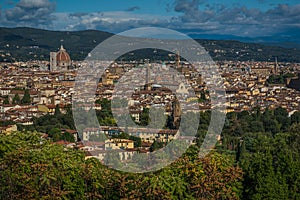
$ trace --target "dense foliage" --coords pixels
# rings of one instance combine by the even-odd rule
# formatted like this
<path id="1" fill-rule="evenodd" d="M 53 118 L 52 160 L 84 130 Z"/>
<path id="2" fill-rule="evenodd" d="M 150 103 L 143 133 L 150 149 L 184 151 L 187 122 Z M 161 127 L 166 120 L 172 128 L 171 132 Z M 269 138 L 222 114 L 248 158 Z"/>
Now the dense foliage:
<path id="1" fill-rule="evenodd" d="M 223 132 L 223 137 L 222 144 L 219 148 L 220 152 L 227 154 L 231 154 L 236 157 L 236 163 L 242 168 L 244 173 L 243 188 L 243 199 L 300 199 L 300 155 L 300 113 L 296 112 L 289 117 L 287 111 L 282 108 L 278 108 L 272 111 L 267 110 L 262 113 L 257 108 L 252 114 L 245 111 L 240 113 L 231 113 L 227 115 L 226 123 Z"/>
<path id="2" fill-rule="evenodd" d="M 41 140 L 39 134 L 35 133 L 22 133 L 18 132 L 11 135 L 2 136 L 0 139 L 0 166 L 1 170 L 0 177 L 0 183 L 1 187 L 0 194 L 0 199 L 110 199 L 213 199 L 217 198 L 228 199 L 237 199 L 241 196 L 242 181 L 241 183 L 242 171 L 239 167 L 233 165 L 232 160 L 227 156 L 215 152 L 202 159 L 197 157 L 197 147 L 191 148 L 185 155 L 170 166 L 157 172 L 145 174 L 132 174 L 116 171 L 108 168 L 103 165 L 96 159 L 84 159 L 84 153 L 80 151 L 71 149 L 65 149 L 63 146 L 51 144 L 49 141 Z"/>
<path id="3" fill-rule="evenodd" d="M 288 112 L 282 108 L 271 110 L 267 109 L 263 113 L 257 108 L 251 112 L 245 111 L 238 113 L 228 113 L 226 118 L 221 140 L 214 150 L 205 158 L 198 158 L 198 152 L 210 122 L 210 112 L 200 113 L 200 122 L 197 137 L 196 144 L 189 149 L 184 156 L 171 165 L 157 172 L 145 174 L 131 174 L 120 172 L 107 168 L 95 159 L 84 160 L 84 152 L 73 150 L 65 150 L 62 146 L 54 145 L 47 141 L 42 141 L 37 133 L 18 133 L 0 137 L 1 179 L 1 199 L 46 199 L 58 197 L 68 199 L 204 199 L 300 199 L 300 112 L 296 112 L 289 116 Z M 32 130 L 48 131 L 54 141 L 59 127 L 74 127 L 70 110 L 64 115 L 57 110 L 54 115 L 48 115 L 35 120 Z M 110 102 L 100 102 L 109 118 L 112 118 L 110 110 L 106 108 Z M 151 146 L 151 151 L 161 148 L 162 144 L 156 142 Z M 137 138 L 130 137 L 135 141 L 135 145 L 139 146 L 141 141 Z M 116 137 L 128 138 L 131 136 L 124 134 Z"/>
<path id="4" fill-rule="evenodd" d="M 287 78 L 291 78 L 296 76 L 295 75 L 290 73 L 286 73 L 286 74 L 273 75 L 275 74 L 270 75 L 268 79 L 267 78 L 267 83 L 270 84 L 285 84 L 287 82 Z"/>

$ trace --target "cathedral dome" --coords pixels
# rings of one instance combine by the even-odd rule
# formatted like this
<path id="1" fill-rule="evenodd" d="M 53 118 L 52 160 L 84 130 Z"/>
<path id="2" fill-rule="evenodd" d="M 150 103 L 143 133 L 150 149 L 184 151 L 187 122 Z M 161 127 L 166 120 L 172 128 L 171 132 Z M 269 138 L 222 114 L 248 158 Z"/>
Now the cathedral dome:
<path id="1" fill-rule="evenodd" d="M 57 63 L 58 62 L 64 62 L 69 63 L 71 60 L 69 55 L 65 49 L 64 49 L 62 45 L 61 46 L 61 47 L 59 51 L 56 56 Z"/>

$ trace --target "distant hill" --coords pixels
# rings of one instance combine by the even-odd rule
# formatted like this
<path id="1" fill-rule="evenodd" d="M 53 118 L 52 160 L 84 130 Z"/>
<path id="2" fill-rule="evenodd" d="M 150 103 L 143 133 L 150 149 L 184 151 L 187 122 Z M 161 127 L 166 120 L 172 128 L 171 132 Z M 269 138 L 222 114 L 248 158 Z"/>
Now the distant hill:
<path id="1" fill-rule="evenodd" d="M 73 60 L 83 60 L 91 50 L 104 40 L 113 35 L 113 34 L 107 32 L 92 30 L 68 32 L 69 31 L 52 31 L 29 28 L 0 28 L 0 61 L 21 61 L 37 59 L 42 60 L 49 60 L 49 51 L 57 51 L 62 43 Z M 198 39 L 197 41 L 204 47 L 207 49 L 214 60 L 235 60 L 246 61 L 250 60 L 263 61 L 273 61 L 276 56 L 279 61 L 290 62 L 300 62 L 300 50 L 296 48 L 285 48 L 272 45 L 265 45 L 253 43 L 245 43 L 236 41 L 220 40 L 212 40 Z M 166 59 L 167 53 L 159 50 L 155 55 L 152 50 L 147 49 L 130 54 L 124 56 L 123 59 L 140 59 L 148 55 L 149 58 L 162 59 Z"/>
<path id="2" fill-rule="evenodd" d="M 53 31 L 44 30 L 29 28 L 0 28 L 0 52 L 10 52 L 12 57 L 18 60 L 43 59 L 49 59 L 49 51 L 58 51 L 62 43 L 70 54 L 71 58 L 77 60 L 81 60 L 85 58 L 88 53 L 97 45 L 102 41 L 113 35 L 106 32 L 90 30 L 82 31 L 71 32 Z M 36 54 L 36 58 L 32 57 Z"/>
<path id="3" fill-rule="evenodd" d="M 227 60 L 252 61 L 250 60 L 259 61 L 274 61 L 276 56 L 279 62 L 295 62 L 300 63 L 300 49 L 294 48 L 286 48 L 278 46 L 272 45 L 266 45 L 254 43 L 246 43 L 237 41 L 221 40 L 197 40 L 210 54 L 214 60 Z"/>

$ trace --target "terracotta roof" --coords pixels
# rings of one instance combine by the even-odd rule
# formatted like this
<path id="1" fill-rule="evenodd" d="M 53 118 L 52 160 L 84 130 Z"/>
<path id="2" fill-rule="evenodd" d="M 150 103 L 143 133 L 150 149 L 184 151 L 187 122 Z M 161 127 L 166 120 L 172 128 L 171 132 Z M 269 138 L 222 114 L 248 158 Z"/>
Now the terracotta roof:
<path id="1" fill-rule="evenodd" d="M 152 143 L 148 142 L 142 142 L 142 145 L 140 146 L 145 147 L 151 147 Z"/>
<path id="2" fill-rule="evenodd" d="M 57 62 L 64 61 L 71 61 L 71 60 L 69 55 L 63 47 L 62 45 L 61 48 L 59 52 L 57 54 L 56 58 Z"/>

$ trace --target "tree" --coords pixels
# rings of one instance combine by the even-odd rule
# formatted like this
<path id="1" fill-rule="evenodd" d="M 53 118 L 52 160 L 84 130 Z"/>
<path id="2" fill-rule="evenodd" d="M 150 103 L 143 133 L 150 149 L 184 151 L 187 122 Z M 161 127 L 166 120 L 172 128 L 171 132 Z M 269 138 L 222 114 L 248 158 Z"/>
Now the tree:
<path id="1" fill-rule="evenodd" d="M 146 126 L 148 125 L 150 121 L 149 110 L 148 108 L 144 108 L 140 115 L 140 125 L 142 126 Z"/>
<path id="2" fill-rule="evenodd" d="M 169 129 L 175 129 L 173 122 L 174 121 L 174 117 L 172 115 L 168 115 L 167 117 L 166 128 Z"/>
<path id="3" fill-rule="evenodd" d="M 12 104 L 20 104 L 20 98 L 17 92 L 13 98 Z"/>
<path id="4" fill-rule="evenodd" d="M 267 151 L 264 153 L 255 153 L 251 159 L 249 166 L 247 166 L 249 170 L 246 171 L 245 178 L 245 186 L 246 188 L 244 196 L 251 199 L 288 199 L 286 195 L 285 196 L 286 190 L 286 185 L 282 183 L 278 176 L 276 176 L 276 173 L 272 164 L 273 160 L 272 157 L 271 152 Z M 246 169 L 246 166 L 243 167 Z"/>
<path id="5" fill-rule="evenodd" d="M 9 100 L 8 96 L 5 96 L 4 99 L 3 104 L 9 104 Z"/>
<path id="6" fill-rule="evenodd" d="M 106 117 L 114 118 L 113 117 L 111 109 L 111 101 L 107 99 L 103 98 L 105 99 L 98 100 L 94 103 L 100 104 L 101 106 L 101 111 L 97 111 L 97 116 L 100 120 Z"/>
<path id="7" fill-rule="evenodd" d="M 164 143 L 160 142 L 159 142 L 155 140 L 152 144 L 150 148 L 150 151 L 153 152 L 159 149 L 164 147 Z"/>
<path id="8" fill-rule="evenodd" d="M 74 135 L 68 132 L 63 132 L 65 133 L 61 134 L 61 139 L 65 141 L 72 142 L 74 143 L 75 141 Z"/>
<path id="9" fill-rule="evenodd" d="M 59 128 L 52 128 L 48 133 L 48 135 L 52 138 L 54 142 L 56 142 L 60 140 L 61 140 L 62 136 L 61 131 Z"/>
<path id="10" fill-rule="evenodd" d="M 263 121 L 266 133 L 267 132 L 271 132 L 269 133 L 275 134 L 279 132 L 280 131 L 279 124 L 276 120 L 272 119 L 266 119 L 268 118 L 264 119 L 263 120 Z"/>
<path id="11" fill-rule="evenodd" d="M 253 121 L 250 123 L 251 131 L 249 132 L 264 132 L 264 127 L 262 122 L 260 121 Z"/>
<path id="12" fill-rule="evenodd" d="M 287 131 L 289 129 L 290 123 L 290 118 L 289 118 L 287 110 L 283 108 L 279 107 L 274 110 L 274 116 L 277 121 L 281 126 L 280 129 L 283 131 Z"/>
<path id="13" fill-rule="evenodd" d="M 300 180 L 294 177 L 299 177 L 300 162 L 299 153 L 295 151 L 293 143 L 298 143 L 297 139 L 293 135 L 292 133 L 279 133 L 274 136 L 269 135 L 263 134 L 248 134 L 244 140 L 246 149 L 243 149 L 240 158 L 240 164 L 244 170 L 244 197 L 247 199 L 298 199 L 299 197 Z"/>
<path id="14" fill-rule="evenodd" d="M 187 168 L 188 170 L 185 175 L 192 193 L 195 199 L 240 199 L 242 192 L 242 169 L 239 167 L 233 166 L 231 160 L 228 156 L 222 155 L 214 152 L 202 159 L 198 158 L 194 160 L 185 161 L 185 165 L 182 165 L 181 168 Z"/>
<path id="15" fill-rule="evenodd" d="M 206 92 L 202 91 L 201 92 L 200 100 L 202 101 L 206 101 Z"/>
<path id="16" fill-rule="evenodd" d="M 60 108 L 58 103 L 55 108 L 55 110 L 54 115 L 57 116 L 61 115 L 61 113 Z"/>
<path id="17" fill-rule="evenodd" d="M 140 137 L 130 136 L 129 135 L 129 140 L 133 140 L 134 142 L 134 147 L 141 147 L 142 143 L 142 141 Z"/>
<path id="18" fill-rule="evenodd" d="M 71 150 L 65 151 L 63 146 L 50 144 L 50 141 L 42 140 L 38 134 L 34 133 L 17 133 L 10 136 L 4 136 L 18 146 L 6 153 L 0 161 L 1 168 L 0 179 L 1 190 L 0 199 L 47 199 L 52 198 L 56 199 L 60 198 L 65 199 L 85 199 L 85 186 L 84 175 L 90 173 L 90 171 L 84 171 L 84 154 L 79 151 Z"/>
<path id="19" fill-rule="evenodd" d="M 24 93 L 24 95 L 21 101 L 22 104 L 30 104 L 31 102 L 30 94 L 28 89 L 26 89 Z"/>
<path id="20" fill-rule="evenodd" d="M 289 118 L 284 110 L 278 109 L 274 111 L 267 111 L 263 114 L 255 113 L 249 117 L 246 112 L 240 113 L 227 114 L 223 136 L 223 148 L 214 149 L 205 158 L 199 158 L 199 148 L 193 145 L 181 157 L 168 166 L 158 171 L 142 174 L 126 173 L 110 169 L 94 158 L 85 160 L 82 151 L 67 150 L 63 145 L 51 144 L 52 141 L 41 139 L 40 134 L 28 132 L 21 133 L 19 132 L 0 136 L 0 199 L 45 199 L 49 198 L 74 199 L 242 199 L 300 199 L 300 126 L 297 122 L 297 114 L 294 115 L 293 123 L 286 132 L 282 133 L 284 124 L 280 122 L 278 116 Z M 32 128 L 42 130 L 55 140 L 67 140 L 71 135 L 61 134 L 60 127 L 70 123 L 64 121 L 64 114 L 58 116 L 46 115 L 40 118 L 34 118 L 34 124 Z M 209 122 L 209 112 L 201 113 L 200 127 L 198 131 L 199 140 L 205 136 Z M 113 151 L 106 155 L 104 161 L 110 166 L 121 166 L 118 151 Z M 135 147 L 139 138 L 123 133 L 115 137 L 127 138 L 135 141 Z M 151 147 L 151 151 L 155 151 L 165 145 L 156 140 Z M 169 154 L 163 154 L 164 159 L 180 148 L 166 148 Z M 138 160 L 142 153 L 134 155 L 132 159 Z M 128 161 L 126 167 L 137 167 Z M 14 122 L 0 122 L 3 126 Z M 247 122 L 248 123 L 249 133 L 245 131 Z M 142 164 L 148 167 L 150 162 Z M 240 130 L 242 135 L 235 135 Z M 228 148 L 233 151 L 223 151 Z M 72 116 L 68 114 L 70 121 Z M 159 161 L 164 161 L 157 157 Z"/>
<path id="21" fill-rule="evenodd" d="M 291 116 L 291 122 L 292 124 L 297 123 L 299 123 L 300 121 L 300 112 L 298 111 L 294 112 Z"/>

